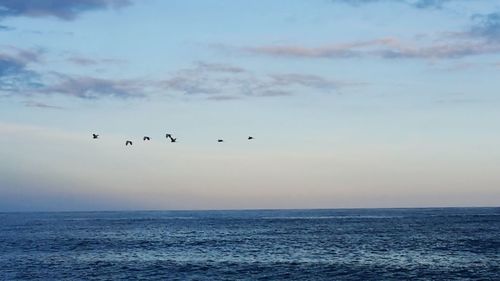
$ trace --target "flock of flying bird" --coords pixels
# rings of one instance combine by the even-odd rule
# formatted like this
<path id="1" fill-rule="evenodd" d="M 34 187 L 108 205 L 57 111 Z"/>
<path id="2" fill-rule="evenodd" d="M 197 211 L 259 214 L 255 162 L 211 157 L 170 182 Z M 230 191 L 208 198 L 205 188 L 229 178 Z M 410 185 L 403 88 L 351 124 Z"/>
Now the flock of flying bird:
<path id="1" fill-rule="evenodd" d="M 166 134 L 167 141 L 169 138 L 172 143 L 173 143 L 177 141 L 177 138 L 172 137 L 172 135 L 170 134 Z M 133 145 L 133 142 L 129 140 L 126 140 L 125 144 L 126 146 L 131 145 Z M 99 135 L 94 133 L 92 135 L 94 140 L 99 138 Z M 143 139 L 143 141 L 150 141 L 150 137 L 146 136 L 144 136 Z M 223 142 L 225 141 L 223 139 L 219 139 L 216 141 L 220 143 Z M 246 139 L 251 140 L 254 138 L 251 136 L 250 136 Z"/>

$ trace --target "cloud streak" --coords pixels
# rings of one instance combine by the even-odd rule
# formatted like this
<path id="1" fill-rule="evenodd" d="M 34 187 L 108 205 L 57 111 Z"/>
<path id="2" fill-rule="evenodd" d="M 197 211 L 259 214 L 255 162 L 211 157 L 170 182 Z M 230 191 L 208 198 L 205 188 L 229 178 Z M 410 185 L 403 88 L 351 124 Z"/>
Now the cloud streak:
<path id="1" fill-rule="evenodd" d="M 32 97 L 43 95 L 60 95 L 82 99 L 93 100 L 104 98 L 115 98 L 122 99 L 147 97 L 157 93 L 166 93 L 181 94 L 187 96 L 199 96 L 211 100 L 220 101 L 240 99 L 248 97 L 269 97 L 288 96 L 300 92 L 315 92 L 330 93 L 336 91 L 341 87 L 349 86 L 354 84 L 317 75 L 298 73 L 281 73 L 259 74 L 244 68 L 230 64 L 195 61 L 192 66 L 178 70 L 165 78 L 157 80 L 133 79 L 116 79 L 79 75 L 69 75 L 56 72 L 46 72 L 34 71 L 30 69 L 31 64 L 45 64 L 41 52 L 14 48 L 10 47 L 10 53 L 0 53 L 0 94 Z M 71 63 L 86 66 L 118 62 L 118 60 L 104 59 L 97 59 L 75 56 L 68 58 Z M 28 102 L 25 106 L 43 108 L 56 108 L 40 103 Z"/>
<path id="2" fill-rule="evenodd" d="M 51 105 L 45 103 L 33 101 L 27 101 L 23 103 L 26 107 L 31 107 L 45 109 L 52 109 L 61 110 L 65 108 L 59 106 Z"/>
<path id="3" fill-rule="evenodd" d="M 408 41 L 393 37 L 387 37 L 356 41 L 334 43 L 317 46 L 309 46 L 298 44 L 274 45 L 241 46 L 213 45 L 217 49 L 225 51 L 234 52 L 250 55 L 262 55 L 271 57 L 294 58 L 316 58 L 331 59 L 354 58 L 401 59 L 454 59 L 472 56 L 496 54 L 500 54 L 500 12 L 485 14 L 477 14 L 471 17 L 472 23 L 469 28 L 459 31 L 438 33 L 434 36 L 428 35 L 427 38 L 435 38 L 426 42 L 417 37 Z M 447 1 L 428 1 L 406 1 L 419 7 L 440 6 Z M 351 4 L 362 4 L 372 2 L 379 2 L 384 0 L 368 0 L 348 1 L 338 0 L 337 2 L 347 2 Z"/>
<path id="4" fill-rule="evenodd" d="M 316 75 L 295 73 L 265 74 L 257 74 L 243 68 L 225 64 L 217 64 L 198 62 L 192 67 L 180 70 L 158 84 L 165 90 L 177 92 L 190 96 L 202 95 L 207 97 L 207 99 L 221 101 L 238 99 L 246 97 L 265 97 L 288 96 L 303 90 L 311 92 L 332 92 L 341 87 L 352 85 L 352 83 L 343 82 Z"/>
<path id="5" fill-rule="evenodd" d="M 471 28 L 467 35 L 474 36 L 488 40 L 491 43 L 495 43 L 500 44 L 500 12 L 493 13 L 482 15 L 474 15 L 473 18 L 476 22 Z"/>
<path id="6" fill-rule="evenodd" d="M 131 5 L 131 0 L 49 0 L 0 0 L 0 18 L 5 17 L 15 17 L 19 16 L 30 17 L 54 17 L 59 19 L 68 21 L 73 20 L 81 14 L 89 11 L 107 9 L 116 9 Z"/>
<path id="7" fill-rule="evenodd" d="M 111 64 L 120 64 L 125 62 L 124 60 L 114 59 L 110 59 L 106 58 L 102 59 L 91 58 L 82 56 L 71 56 L 66 60 L 70 63 L 75 65 L 84 66 L 108 65 Z"/>
<path id="8" fill-rule="evenodd" d="M 60 74 L 56 74 L 58 81 L 42 88 L 37 91 L 38 93 L 51 94 L 60 94 L 85 99 L 97 99 L 106 97 L 126 99 L 127 98 L 145 97 L 143 82 L 135 80 L 123 80 L 107 79 L 84 76 L 71 76 Z"/>
<path id="9" fill-rule="evenodd" d="M 331 0 L 332 2 L 337 3 L 344 3 L 352 5 L 359 5 L 373 3 L 382 2 L 386 2 L 401 3 L 409 5 L 416 8 L 423 9 L 427 9 L 432 8 L 437 9 L 441 9 L 445 3 L 450 2 L 450 0 Z"/>
<path id="10" fill-rule="evenodd" d="M 147 88 L 145 81 L 138 79 L 112 79 L 73 75 L 68 75 L 55 72 L 50 72 L 46 73 L 32 70 L 31 66 L 36 64 L 41 65 L 45 64 L 43 57 L 43 52 L 39 50 L 31 50 L 12 47 L 7 47 L 4 51 L 0 51 L 0 93 L 7 97 L 13 95 L 30 97 L 38 95 L 49 95 L 56 94 L 74 97 L 84 99 L 96 99 L 108 97 L 125 99 L 128 98 L 145 97 Z M 99 60 L 80 60 L 76 62 L 84 65 L 104 63 L 117 63 L 119 60 L 104 59 Z M 32 107 L 55 108 L 39 103 L 28 102 L 24 105 Z"/>
<path id="11" fill-rule="evenodd" d="M 222 49 L 253 55 L 264 55 L 272 57 L 305 58 L 328 58 L 332 59 L 345 58 L 369 58 L 392 59 L 449 59 L 480 55 L 495 54 L 500 52 L 500 41 L 488 28 L 488 33 L 483 35 L 476 31 L 481 38 L 472 38 L 469 36 L 460 40 L 455 39 L 448 42 L 433 42 L 423 45 L 417 42 L 406 43 L 396 38 L 383 38 L 367 41 L 361 41 L 337 44 L 330 44 L 317 47 L 312 47 L 300 45 L 267 45 L 252 47 L 231 47 L 223 46 Z M 494 38 L 484 43 L 485 38 L 489 39 L 490 37 Z M 483 33 L 487 32 L 480 30 Z"/>
<path id="12" fill-rule="evenodd" d="M 241 73 L 246 72 L 246 70 L 240 67 L 235 66 L 227 64 L 214 63 L 210 63 L 199 61 L 195 63 L 196 67 L 192 69 L 195 72 L 209 72 L 230 73 Z"/>
<path id="13" fill-rule="evenodd" d="M 469 31 L 448 33 L 446 40 L 441 39 L 425 43 L 416 41 L 410 42 L 404 42 L 397 38 L 390 37 L 364 41 L 358 41 L 343 43 L 328 44 L 326 45 L 313 47 L 300 45 L 269 45 L 236 47 L 230 46 L 218 46 L 218 48 L 227 51 L 253 55 L 263 55 L 272 57 L 295 58 L 369 58 L 392 59 L 448 59 L 461 58 L 470 56 L 494 54 L 500 53 L 500 13 L 496 13 L 483 16 L 475 16 L 481 20 L 480 22 L 471 27 Z"/>
<path id="14" fill-rule="evenodd" d="M 41 52 L 39 51 L 27 50 L 11 47 L 6 51 L 0 51 L 0 92 L 12 93 L 13 92 L 18 92 L 24 89 L 37 86 L 39 77 L 37 73 L 29 69 L 30 64 L 39 63 L 41 59 Z"/>
<path id="15" fill-rule="evenodd" d="M 13 28 L 8 26 L 2 25 L 0 25 L 0 31 L 10 31 L 15 29 Z"/>

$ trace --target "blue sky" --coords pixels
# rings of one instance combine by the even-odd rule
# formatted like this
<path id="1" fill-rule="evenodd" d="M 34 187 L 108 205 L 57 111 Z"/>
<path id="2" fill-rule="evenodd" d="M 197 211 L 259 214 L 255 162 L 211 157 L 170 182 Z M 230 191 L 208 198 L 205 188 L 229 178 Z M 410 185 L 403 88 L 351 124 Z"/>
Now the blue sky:
<path id="1" fill-rule="evenodd" d="M 266 1 L 52 0 L 0 0 L 0 171 L 0 211 L 59 210 L 296 208 L 468 206 L 493 206 L 499 203 L 500 121 L 498 89 L 500 85 L 500 3 L 492 0 L 356 0 Z M 170 144 L 163 138 L 167 131 L 178 137 L 178 143 Z M 142 141 L 144 134 L 153 137 L 149 144 Z M 98 141 L 90 139 L 93 132 L 101 134 Z M 127 139 L 135 141 L 133 147 L 123 145 Z M 256 139 L 248 143 L 247 135 L 253 135 Z M 224 137 L 223 145 L 215 141 Z"/>

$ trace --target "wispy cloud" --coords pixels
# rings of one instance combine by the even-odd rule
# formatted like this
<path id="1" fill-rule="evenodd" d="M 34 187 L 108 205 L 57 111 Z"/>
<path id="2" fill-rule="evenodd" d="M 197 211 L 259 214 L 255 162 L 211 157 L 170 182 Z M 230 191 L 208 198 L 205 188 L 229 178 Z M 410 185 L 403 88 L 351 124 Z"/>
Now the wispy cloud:
<path id="1" fill-rule="evenodd" d="M 353 5 L 357 5 L 373 3 L 380 2 L 389 2 L 406 4 L 416 8 L 423 9 L 427 9 L 431 8 L 438 9 L 442 8 L 445 3 L 450 2 L 450 0 L 330 0 L 333 2 L 341 3 L 345 3 Z"/>
<path id="2" fill-rule="evenodd" d="M 38 93 L 51 94 L 61 94 L 67 96 L 71 96 L 84 99 L 95 99 L 107 97 L 127 99 L 125 98 L 143 97 L 145 96 L 143 82 L 136 80 L 122 80 L 98 78 L 85 76 L 71 76 L 60 74 L 56 74 L 57 80 L 59 80 L 37 90 Z"/>
<path id="3" fill-rule="evenodd" d="M 475 20 L 475 24 L 473 25 L 468 33 L 469 35 L 474 36 L 480 37 L 487 40 L 491 43 L 495 43 L 500 44 L 500 12 L 494 12 L 496 13 L 485 14 L 483 15 L 479 14 L 473 16 L 473 20 Z"/>
<path id="4" fill-rule="evenodd" d="M 451 1 L 449 0 L 416 0 L 412 1 L 409 1 L 410 4 L 418 8 L 442 8 L 443 4 L 444 4 Z"/>
<path id="5" fill-rule="evenodd" d="M 291 95 L 301 90 L 325 92 L 331 92 L 343 87 L 352 84 L 315 75 L 298 73 L 258 74 L 246 69 L 240 67 L 224 64 L 217 64 L 201 62 L 196 62 L 193 67 L 183 69 L 173 74 L 166 79 L 160 82 L 160 86 L 164 89 L 181 93 L 187 95 L 205 95 L 208 99 L 221 101 L 237 99 L 245 97 L 265 97 L 284 96 Z"/>
<path id="6" fill-rule="evenodd" d="M 404 59 L 454 59 L 481 55 L 500 54 L 500 11 L 487 14 L 477 14 L 471 17 L 472 22 L 469 27 L 462 30 L 441 32 L 416 36 L 407 40 L 394 37 L 386 37 L 364 40 L 345 42 L 337 42 L 315 46 L 310 46 L 302 44 L 268 44 L 249 46 L 232 46 L 217 44 L 211 45 L 217 49 L 225 51 L 254 55 L 263 55 L 272 57 L 295 58 L 325 58 L 329 59 L 352 58 Z M 449 1 L 425 0 L 419 1 L 406 1 L 405 3 L 414 5 L 423 8 L 432 6 L 436 8 Z M 334 0 L 334 2 L 344 2 L 356 5 L 372 2 L 391 1 L 389 0 Z"/>
<path id="7" fill-rule="evenodd" d="M 15 16 L 34 17 L 55 17 L 64 20 L 72 20 L 82 13 L 94 10 L 107 9 L 115 9 L 127 6 L 131 4 L 131 0 L 0 0 L 0 17 L 11 17 Z"/>
<path id="8" fill-rule="evenodd" d="M 37 50 L 28 50 L 11 47 L 9 47 L 4 50 L 0 51 L 0 92 L 5 92 L 9 93 L 16 92 L 29 87 L 34 87 L 38 85 L 37 79 L 39 78 L 37 73 L 29 69 L 29 65 L 40 62 L 41 58 L 41 52 Z"/>
<path id="9" fill-rule="evenodd" d="M 199 61 L 195 63 L 195 67 L 192 70 L 196 72 L 212 72 L 233 73 L 239 73 L 246 72 L 246 70 L 240 67 L 234 66 L 227 64 L 214 63 L 210 63 Z"/>
<path id="10" fill-rule="evenodd" d="M 286 91 L 287 90 L 273 89 L 265 89 L 259 92 L 256 92 L 255 96 L 266 97 L 273 97 L 288 96 L 292 95 L 292 92 Z"/>
<path id="11" fill-rule="evenodd" d="M 218 101 L 239 99 L 247 97 L 267 97 L 288 96 L 300 92 L 319 92 L 328 93 L 336 91 L 341 87 L 349 86 L 354 84 L 317 75 L 298 73 L 271 73 L 267 74 L 257 73 L 241 67 L 229 64 L 197 61 L 191 67 L 183 68 L 160 80 L 130 79 L 117 79 L 78 75 L 69 75 L 56 72 L 37 72 L 29 69 L 29 65 L 44 62 L 39 53 L 27 50 L 13 49 L 10 54 L 0 54 L 0 93 L 20 96 L 31 97 L 43 95 L 61 95 L 83 99 L 118 98 L 122 99 L 147 97 L 157 93 L 169 93 L 196 96 Z M 82 57 L 70 57 L 72 63 L 86 66 L 102 63 L 117 63 L 117 60 L 105 59 L 89 59 Z M 43 104 L 28 103 L 27 106 L 43 107 Z"/>
<path id="12" fill-rule="evenodd" d="M 251 54 L 263 54 L 272 56 L 293 57 L 302 57 L 319 58 L 323 57 L 338 58 L 342 58 L 355 57 L 363 55 L 361 51 L 381 46 L 387 46 L 395 43 L 394 39 L 388 38 L 383 38 L 374 40 L 353 42 L 327 45 L 318 47 L 310 47 L 299 45 L 268 45 L 252 47 L 245 47 L 235 48 L 224 46 L 220 46 L 223 48 L 240 51 Z"/>
<path id="13" fill-rule="evenodd" d="M 317 75 L 303 74 L 292 73 L 290 74 L 272 74 L 268 76 L 273 80 L 269 83 L 274 86 L 284 86 L 297 85 L 305 87 L 312 88 L 330 90 L 338 88 L 343 82 L 331 80 Z"/>
<path id="14" fill-rule="evenodd" d="M 23 71 L 25 67 L 25 63 L 17 59 L 17 58 L 5 55 L 0 55 L 0 77 L 2 77 L 14 74 Z"/>
<path id="15" fill-rule="evenodd" d="M 219 101 L 228 101 L 235 100 L 239 100 L 243 97 L 227 95 L 214 95 L 216 96 L 211 96 L 207 98 L 208 100 Z"/>
<path id="16" fill-rule="evenodd" d="M 61 110 L 65 108 L 59 106 L 51 105 L 45 103 L 33 101 L 27 101 L 23 103 L 26 107 L 30 107 L 46 109 L 52 109 Z"/>
<path id="17" fill-rule="evenodd" d="M 10 31 L 15 29 L 13 28 L 8 26 L 2 25 L 0 25 L 0 31 Z"/>
<path id="18" fill-rule="evenodd" d="M 395 38 L 383 38 L 369 41 L 325 45 L 317 47 L 312 47 L 297 45 L 277 45 L 250 47 L 224 47 L 234 50 L 249 54 L 260 55 L 264 55 L 276 57 L 317 58 L 340 58 L 369 57 L 386 59 L 409 58 L 434 59 L 445 59 L 496 53 L 500 52 L 500 44 L 486 44 L 476 41 L 456 41 L 444 43 L 433 43 L 419 47 L 416 43 L 404 43 Z"/>
<path id="19" fill-rule="evenodd" d="M 191 77 L 180 74 L 173 77 L 169 78 L 162 82 L 164 88 L 170 90 L 181 92 L 185 94 L 191 95 L 196 94 L 219 94 L 220 92 L 218 88 L 211 85 L 209 81 L 206 81 L 209 79 L 205 79 L 198 77 Z"/>
<path id="20" fill-rule="evenodd" d="M 42 49 L 24 49 L 12 46 L 2 46 L 2 49 L 0 51 L 0 57 L 4 58 L 9 57 L 13 60 L 17 61 L 23 64 L 38 63 L 42 61 L 43 53 Z"/>
<path id="21" fill-rule="evenodd" d="M 245 69 L 233 65 L 216 63 L 209 63 L 200 61 L 196 61 L 192 67 L 179 70 L 168 78 L 160 82 L 161 86 L 166 89 L 175 91 L 190 95 L 201 94 L 211 94 L 209 95 L 221 94 L 224 88 L 229 88 L 232 84 L 237 87 L 236 76 L 241 76 L 241 74 L 248 74 Z M 223 100 L 224 98 L 219 99 Z"/>
<path id="22" fill-rule="evenodd" d="M 46 64 L 41 50 L 20 49 L 15 47 L 7 46 L 0 53 L 0 94 L 8 96 L 11 95 L 31 97 L 39 95 L 57 94 L 85 99 L 95 99 L 107 97 L 125 98 L 144 97 L 148 87 L 145 82 L 139 79 L 110 79 L 86 76 L 68 75 L 55 72 L 49 72 L 33 71 L 31 65 Z M 104 59 L 92 61 L 78 61 L 82 63 L 117 63 L 119 60 Z M 40 103 L 28 102 L 26 106 L 50 108 Z"/>
<path id="23" fill-rule="evenodd" d="M 92 58 L 81 56 L 72 56 L 67 59 L 68 63 L 69 62 L 76 65 L 83 66 L 88 66 L 105 65 L 116 64 L 120 64 L 125 62 L 126 61 L 117 59 L 101 58 Z"/>

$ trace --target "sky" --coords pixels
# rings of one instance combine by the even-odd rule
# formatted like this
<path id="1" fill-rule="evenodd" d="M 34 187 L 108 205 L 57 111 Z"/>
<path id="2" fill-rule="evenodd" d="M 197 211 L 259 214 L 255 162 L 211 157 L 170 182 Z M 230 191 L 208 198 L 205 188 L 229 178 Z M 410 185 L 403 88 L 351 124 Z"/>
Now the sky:
<path id="1" fill-rule="evenodd" d="M 179 209 L 346 208 L 497 206 L 500 202 L 500 30 L 500 2 L 493 0 L 257 0 L 166 0 L 0 0 L 0 211 L 166 210 Z M 167 132 L 178 138 L 175 144 L 164 138 Z M 151 136 L 151 142 L 143 142 L 142 136 Z M 133 146 L 125 146 L 126 139 L 133 141 Z M 101 136 L 92 140 L 92 132 Z"/>

